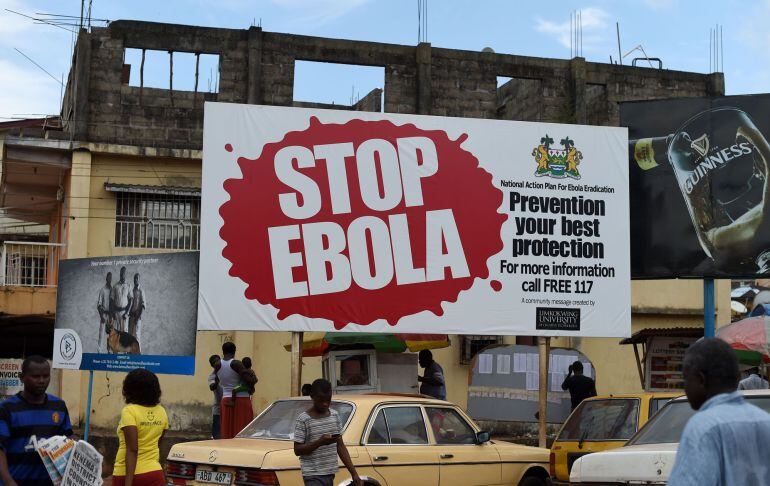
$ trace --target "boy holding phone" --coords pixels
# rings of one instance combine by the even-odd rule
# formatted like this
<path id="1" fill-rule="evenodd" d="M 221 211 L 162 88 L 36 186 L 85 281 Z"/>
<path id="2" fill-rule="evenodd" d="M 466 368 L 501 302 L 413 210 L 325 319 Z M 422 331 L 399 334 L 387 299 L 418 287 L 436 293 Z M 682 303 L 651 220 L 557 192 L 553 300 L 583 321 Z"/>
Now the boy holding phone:
<path id="1" fill-rule="evenodd" d="M 333 486 L 334 477 L 338 470 L 337 456 L 341 459 L 351 476 L 354 486 L 362 486 L 362 483 L 351 460 L 346 447 L 341 437 L 342 427 L 338 413 L 330 408 L 332 392 L 330 381 L 318 379 L 312 383 L 310 394 L 313 404 L 308 410 L 299 414 L 295 422 L 294 441 L 294 452 L 300 459 L 301 470 L 305 486 Z"/>

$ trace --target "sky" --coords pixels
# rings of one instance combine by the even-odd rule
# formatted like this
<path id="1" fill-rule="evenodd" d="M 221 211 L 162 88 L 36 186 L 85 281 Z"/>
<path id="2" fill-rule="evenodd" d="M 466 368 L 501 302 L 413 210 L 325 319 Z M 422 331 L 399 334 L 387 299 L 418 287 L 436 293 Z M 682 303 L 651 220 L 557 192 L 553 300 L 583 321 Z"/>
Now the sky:
<path id="1" fill-rule="evenodd" d="M 648 56 L 661 58 L 665 69 L 709 73 L 709 30 L 719 23 L 723 30 L 725 84 L 727 95 L 770 92 L 770 0 L 506 0 L 478 0 L 474 1 L 428 0 L 427 39 L 433 46 L 478 51 L 488 46 L 498 53 L 570 59 L 570 14 L 580 10 L 583 22 L 583 55 L 588 61 L 605 63 L 618 58 L 616 27 L 618 21 L 623 55 L 640 44 Z M 93 0 L 92 17 L 111 20 L 128 19 L 244 29 L 255 23 L 266 31 L 413 45 L 418 42 L 418 0 Z M 80 15 L 80 0 L 0 0 L 0 120 L 59 113 L 62 76 L 66 83 L 74 35 L 62 28 L 37 24 L 6 9 L 33 16 L 37 13 Z M 383 68 L 367 68 L 299 62 L 295 72 L 295 96 L 297 100 L 347 104 L 377 87 L 383 88 Z M 190 84 L 194 62 L 181 56 L 175 59 L 175 88 Z M 216 89 L 215 69 L 216 59 L 208 59 L 200 89 Z M 148 65 L 148 83 L 168 84 L 163 72 Z M 638 50 L 624 59 L 626 63 L 642 54 Z M 44 69 L 36 67 L 25 55 Z M 167 65 L 159 58 L 158 66 Z"/>

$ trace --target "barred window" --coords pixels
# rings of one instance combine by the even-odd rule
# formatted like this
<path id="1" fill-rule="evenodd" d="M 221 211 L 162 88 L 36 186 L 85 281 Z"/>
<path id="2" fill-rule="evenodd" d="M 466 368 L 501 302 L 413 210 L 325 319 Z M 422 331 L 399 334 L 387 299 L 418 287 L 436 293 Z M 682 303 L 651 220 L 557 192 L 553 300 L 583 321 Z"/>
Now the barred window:
<path id="1" fill-rule="evenodd" d="M 502 339 L 500 336 L 486 335 L 460 335 L 460 364 L 470 364 L 475 356 L 481 351 L 488 346 L 502 343 Z"/>
<path id="2" fill-rule="evenodd" d="M 199 250 L 200 236 L 200 196 L 154 193 L 116 192 L 117 197 L 116 214 L 115 247 Z"/>

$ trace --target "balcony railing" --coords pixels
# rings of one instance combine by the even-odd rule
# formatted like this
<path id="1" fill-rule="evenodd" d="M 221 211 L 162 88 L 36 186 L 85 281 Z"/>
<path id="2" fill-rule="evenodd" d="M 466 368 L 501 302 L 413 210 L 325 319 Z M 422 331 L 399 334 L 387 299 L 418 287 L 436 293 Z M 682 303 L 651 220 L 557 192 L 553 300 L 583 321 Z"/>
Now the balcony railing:
<path id="1" fill-rule="evenodd" d="M 62 244 L 51 243 L 4 241 L 0 247 L 0 286 L 49 287 L 56 287 L 58 265 Z"/>

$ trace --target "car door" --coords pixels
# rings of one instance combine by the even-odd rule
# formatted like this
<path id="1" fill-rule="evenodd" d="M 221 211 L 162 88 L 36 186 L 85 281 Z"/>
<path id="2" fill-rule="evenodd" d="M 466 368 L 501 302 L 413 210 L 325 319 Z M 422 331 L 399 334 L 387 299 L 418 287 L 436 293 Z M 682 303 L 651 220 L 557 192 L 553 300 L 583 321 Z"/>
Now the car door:
<path id="1" fill-rule="evenodd" d="M 435 407 L 425 406 L 426 413 L 439 454 L 439 486 L 466 486 L 500 484 L 502 472 L 500 458 L 496 448 L 490 443 L 476 444 L 476 431 L 464 417 L 453 407 Z"/>
<path id="2" fill-rule="evenodd" d="M 427 430 L 422 410 L 419 405 L 387 405 L 379 408 L 373 415 L 367 431 L 365 440 L 366 448 L 376 472 L 385 479 L 390 486 L 439 486 L 439 464 L 437 451 L 429 442 Z"/>

